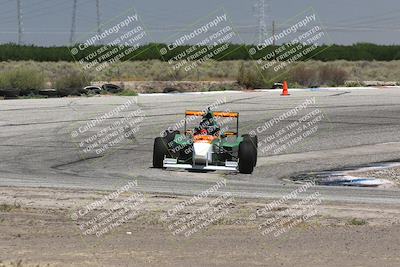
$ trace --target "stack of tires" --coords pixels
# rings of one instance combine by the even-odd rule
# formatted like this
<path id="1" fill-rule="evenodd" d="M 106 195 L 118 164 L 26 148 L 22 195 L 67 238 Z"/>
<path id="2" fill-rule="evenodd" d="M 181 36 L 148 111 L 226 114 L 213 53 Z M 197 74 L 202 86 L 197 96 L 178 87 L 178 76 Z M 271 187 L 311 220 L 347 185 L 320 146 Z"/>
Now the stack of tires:
<path id="1" fill-rule="evenodd" d="M 6 99 L 13 99 L 17 98 L 20 94 L 20 90 L 18 89 L 0 89 L 0 96 L 2 96 Z"/>

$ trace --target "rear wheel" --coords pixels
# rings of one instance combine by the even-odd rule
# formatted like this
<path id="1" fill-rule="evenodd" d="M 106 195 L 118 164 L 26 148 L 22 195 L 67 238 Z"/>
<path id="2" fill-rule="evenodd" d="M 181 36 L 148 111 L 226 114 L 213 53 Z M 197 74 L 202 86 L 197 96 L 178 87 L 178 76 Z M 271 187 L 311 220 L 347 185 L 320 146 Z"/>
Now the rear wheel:
<path id="1" fill-rule="evenodd" d="M 153 167 L 156 168 L 162 168 L 163 166 L 163 161 L 165 157 L 168 153 L 167 145 L 162 137 L 158 137 L 154 139 L 153 156 Z"/>
<path id="2" fill-rule="evenodd" d="M 254 161 L 254 165 L 255 167 L 257 163 L 258 151 L 258 139 L 257 135 L 252 136 L 248 134 L 241 135 L 243 136 L 244 141 L 252 142 L 251 143 L 255 151 L 254 155 L 255 155 Z"/>
<path id="3" fill-rule="evenodd" d="M 239 172 L 245 174 L 251 174 L 253 171 L 255 164 L 254 162 L 255 158 L 255 150 L 252 143 L 248 140 L 244 140 L 246 141 L 241 142 L 239 146 Z"/>

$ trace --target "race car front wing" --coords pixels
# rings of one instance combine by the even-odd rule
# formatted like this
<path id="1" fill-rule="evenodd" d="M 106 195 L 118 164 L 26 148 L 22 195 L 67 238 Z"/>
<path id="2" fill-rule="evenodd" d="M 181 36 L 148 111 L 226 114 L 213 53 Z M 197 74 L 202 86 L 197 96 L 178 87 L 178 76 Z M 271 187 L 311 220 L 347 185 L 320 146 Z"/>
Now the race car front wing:
<path id="1" fill-rule="evenodd" d="M 173 158 L 165 158 L 163 161 L 163 167 L 168 168 L 192 169 L 199 170 L 212 170 L 233 171 L 238 171 L 238 162 L 232 161 L 225 161 L 225 165 L 209 165 L 207 161 L 205 165 L 193 164 L 184 164 L 178 163 L 178 160 Z"/>

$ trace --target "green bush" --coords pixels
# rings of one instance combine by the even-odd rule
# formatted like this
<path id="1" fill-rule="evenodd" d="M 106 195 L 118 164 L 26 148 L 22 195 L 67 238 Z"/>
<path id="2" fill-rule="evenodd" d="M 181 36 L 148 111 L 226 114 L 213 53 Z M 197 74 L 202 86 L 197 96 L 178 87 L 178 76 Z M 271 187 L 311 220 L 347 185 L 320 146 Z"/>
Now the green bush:
<path id="1" fill-rule="evenodd" d="M 346 87 L 362 87 L 366 85 L 363 82 L 359 81 L 346 81 L 345 84 Z"/>
<path id="2" fill-rule="evenodd" d="M 37 94 L 40 89 L 44 88 L 44 75 L 40 72 L 32 68 L 20 67 L 19 68 L 1 73 L 0 74 L 0 89 L 9 90 L 20 90 L 20 94 L 22 95 Z"/>
<path id="3" fill-rule="evenodd" d="M 2 73 L 0 73 L 0 89 L 10 89 L 12 88 L 11 81 L 11 80 L 8 73 L 4 72 Z"/>
<path id="4" fill-rule="evenodd" d="M 262 75 L 257 69 L 257 68 L 248 64 L 245 64 L 242 62 L 239 68 L 237 79 L 238 83 L 243 86 L 244 86 L 249 89 L 261 88 L 265 86 L 265 82 Z"/>
<path id="5" fill-rule="evenodd" d="M 291 78 L 290 80 L 302 86 L 309 87 L 311 87 L 317 85 L 318 81 L 318 74 L 315 69 L 310 68 L 303 66 L 297 66 L 293 70 L 292 69 L 290 74 Z"/>
<path id="6" fill-rule="evenodd" d="M 82 95 L 80 94 L 84 93 L 83 88 L 86 86 L 90 85 L 91 78 L 80 71 L 72 69 L 73 70 L 70 70 L 65 74 L 57 79 L 56 80 L 54 84 L 56 89 L 59 96 L 78 95 Z"/>
<path id="7" fill-rule="evenodd" d="M 21 208 L 21 205 L 16 202 L 13 203 L 15 204 L 6 204 L 4 203 L 0 204 L 0 212 L 9 212 L 15 209 L 17 209 Z"/>
<path id="8" fill-rule="evenodd" d="M 339 68 L 332 65 L 325 65 L 327 66 L 322 66 L 319 71 L 319 77 L 320 83 L 325 85 L 332 86 L 337 86 L 344 85 L 346 80 L 348 76 L 347 72 Z"/>
<path id="9" fill-rule="evenodd" d="M 348 220 L 347 224 L 350 225 L 354 225 L 359 226 L 368 224 L 367 223 L 367 221 L 363 219 L 353 218 L 349 220 Z"/>

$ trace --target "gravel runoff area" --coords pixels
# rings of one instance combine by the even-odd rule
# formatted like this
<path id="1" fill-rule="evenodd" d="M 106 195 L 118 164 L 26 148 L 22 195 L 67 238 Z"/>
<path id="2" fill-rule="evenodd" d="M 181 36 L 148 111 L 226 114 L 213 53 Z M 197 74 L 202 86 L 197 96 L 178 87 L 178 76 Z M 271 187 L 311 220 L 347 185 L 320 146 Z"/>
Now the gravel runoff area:
<path id="1" fill-rule="evenodd" d="M 285 210 L 293 208 L 296 203 L 281 204 L 265 214 L 257 213 L 273 200 L 255 199 L 235 199 L 226 207 L 228 211 L 224 217 L 188 236 L 172 231 L 170 223 L 163 220 L 163 214 L 183 201 L 188 201 L 191 197 L 177 196 L 165 194 L 144 194 L 145 199 L 136 217 L 100 236 L 94 233 L 88 234 L 81 229 L 82 225 L 91 221 L 86 218 L 81 221 L 71 216 L 75 211 L 104 198 L 109 192 L 103 191 L 38 188 L 24 188 L 0 187 L 0 193 L 0 266 L 176 266 L 341 266 L 400 266 L 400 257 L 398 253 L 400 236 L 400 208 L 394 205 L 337 204 L 325 202 L 317 206 L 317 213 L 307 220 L 295 225 L 285 224 L 281 227 L 285 231 L 268 233 L 262 232 L 267 222 Z M 197 217 L 196 211 L 216 198 L 211 198 L 198 201 L 178 214 L 175 222 L 192 215 L 193 220 Z M 103 206 L 97 206 L 95 213 L 100 214 L 107 211 Z"/>

